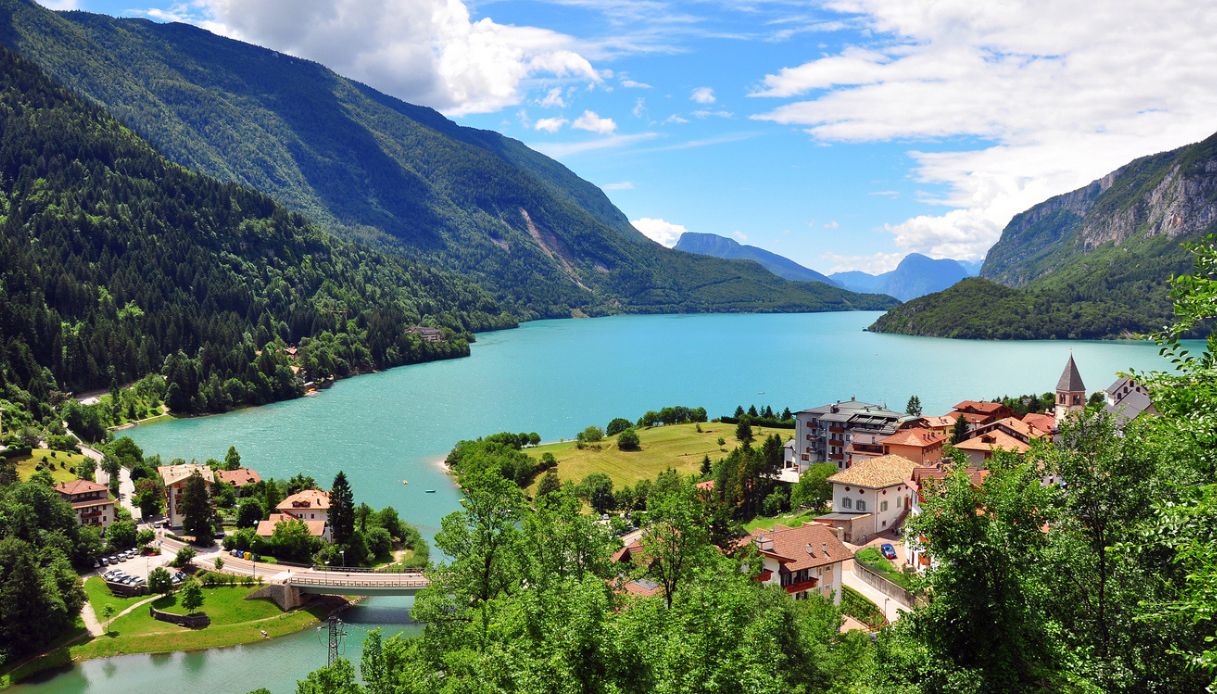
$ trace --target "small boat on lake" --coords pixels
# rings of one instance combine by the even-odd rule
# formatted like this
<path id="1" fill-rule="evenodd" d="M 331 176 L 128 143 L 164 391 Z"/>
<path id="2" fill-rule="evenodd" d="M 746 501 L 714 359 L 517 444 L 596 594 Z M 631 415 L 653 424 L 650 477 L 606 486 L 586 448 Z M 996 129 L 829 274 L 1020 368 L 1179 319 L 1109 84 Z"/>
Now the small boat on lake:
<path id="1" fill-rule="evenodd" d="M 436 490 L 434 489 L 428 489 L 424 491 L 426 492 L 425 493 L 431 494 L 436 492 Z"/>

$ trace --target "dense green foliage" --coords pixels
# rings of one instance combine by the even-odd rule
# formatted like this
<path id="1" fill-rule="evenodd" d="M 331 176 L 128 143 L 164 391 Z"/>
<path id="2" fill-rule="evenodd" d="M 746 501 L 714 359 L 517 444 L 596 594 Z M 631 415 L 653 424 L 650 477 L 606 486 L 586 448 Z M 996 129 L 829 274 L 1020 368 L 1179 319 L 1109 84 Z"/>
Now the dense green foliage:
<path id="1" fill-rule="evenodd" d="M 166 377 L 165 403 L 181 412 L 220 410 L 244 403 L 259 403 L 299 394 L 301 387 L 282 346 L 308 337 L 336 343 L 330 367 L 340 372 L 466 354 L 468 330 L 513 324 L 482 290 L 429 268 L 332 238 L 258 193 L 198 176 L 170 163 L 104 113 L 53 84 L 34 67 L 5 50 L 0 52 L 0 235 L 0 336 L 0 397 L 38 409 L 34 418 L 46 418 L 60 388 L 110 387 L 161 370 Z M 451 327 L 448 341 L 424 342 L 404 328 L 427 320 Z M 114 424 L 114 402 L 106 402 L 90 417 L 102 424 Z"/>
<path id="2" fill-rule="evenodd" d="M 881 332 L 977 339 L 1075 339 L 1108 338 L 1151 333 L 1169 322 L 1171 314 L 1170 279 L 1190 272 L 1192 259 L 1185 242 L 1197 240 L 1214 229 L 1185 227 L 1179 235 L 1153 232 L 1163 212 L 1153 191 L 1169 177 L 1178 177 L 1177 186 L 1187 208 L 1213 205 L 1215 187 L 1208 169 L 1217 158 L 1216 135 L 1200 143 L 1137 160 L 1117 171 L 1109 188 L 1096 183 L 1074 192 L 1053 198 L 1013 218 L 987 257 L 981 278 L 967 279 L 940 293 L 918 298 L 888 312 L 869 328 Z M 1128 229 L 1118 243 L 1104 237 Z M 1206 213 L 1202 208 L 1188 214 L 1202 220 Z M 1198 328 L 1192 335 L 1207 334 Z M 1190 217 L 1177 222 L 1191 224 Z"/>
<path id="3" fill-rule="evenodd" d="M 34 653 L 69 629 L 75 621 L 85 597 L 73 565 L 83 568 L 89 567 L 101 549 L 101 541 L 95 529 L 80 527 L 75 512 L 52 488 L 48 474 L 39 473 L 26 483 L 10 482 L 0 489 L 0 664 L 10 659 Z"/>
<path id="4" fill-rule="evenodd" d="M 885 308 L 895 303 L 888 297 L 856 294 L 823 284 L 785 282 L 752 263 L 720 260 L 667 249 L 643 237 L 601 191 L 556 162 L 496 133 L 459 127 L 433 110 L 407 104 L 341 77 L 318 64 L 216 36 L 195 27 L 78 13 L 55 14 L 24 0 L 0 1 L 0 39 L 71 87 L 103 105 L 172 160 L 219 179 L 253 187 L 321 223 L 358 237 L 382 241 L 438 266 L 464 273 L 492 291 L 521 318 L 620 312 L 843 310 L 853 308 Z"/>
<path id="5" fill-rule="evenodd" d="M 579 502 L 560 489 L 528 508 L 517 486 L 495 475 L 466 478 L 463 510 L 445 517 L 435 541 L 450 561 L 429 571 L 433 586 L 418 595 L 412 616 L 425 626 L 421 637 L 382 640 L 376 633 L 364 645 L 359 684 L 350 665 L 340 664 L 311 674 L 297 691 L 357 693 L 495 691 L 606 692 L 737 692 L 744 682 L 752 692 L 845 691 L 862 684 L 870 668 L 869 647 L 861 634 L 839 634 L 840 613 L 820 597 L 795 602 L 778 589 L 760 586 L 742 569 L 755 555 L 725 556 L 708 542 L 703 506 L 687 482 L 658 497 L 643 529 L 649 553 L 657 560 L 646 570 L 610 564 L 615 542 L 604 526 L 579 513 Z M 644 574 L 671 588 L 662 595 L 637 599 L 615 589 L 621 582 Z"/>

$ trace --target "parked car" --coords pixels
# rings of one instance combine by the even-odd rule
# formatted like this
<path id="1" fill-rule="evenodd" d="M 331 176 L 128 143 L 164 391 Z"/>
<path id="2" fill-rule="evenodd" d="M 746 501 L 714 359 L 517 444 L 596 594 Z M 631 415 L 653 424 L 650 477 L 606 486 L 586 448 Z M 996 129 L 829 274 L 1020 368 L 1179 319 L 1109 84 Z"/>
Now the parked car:
<path id="1" fill-rule="evenodd" d="M 880 548 L 882 555 L 889 560 L 893 560 L 897 558 L 896 553 L 892 544 L 888 543 L 883 543 Z"/>
<path id="2" fill-rule="evenodd" d="M 100 560 L 95 560 L 94 565 L 94 569 L 98 569 L 101 568 L 102 564 Z"/>

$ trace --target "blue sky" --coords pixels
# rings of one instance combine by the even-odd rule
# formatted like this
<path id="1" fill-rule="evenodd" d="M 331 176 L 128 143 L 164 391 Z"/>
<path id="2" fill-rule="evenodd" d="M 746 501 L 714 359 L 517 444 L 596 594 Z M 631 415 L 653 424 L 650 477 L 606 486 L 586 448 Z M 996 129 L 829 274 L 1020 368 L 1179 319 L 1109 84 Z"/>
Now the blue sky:
<path id="1" fill-rule="evenodd" d="M 817 270 L 888 270 L 907 252 L 979 260 L 1012 215 L 1049 196 L 1076 188 L 1141 155 L 1196 141 L 1217 131 L 1217 41 L 1217 15 L 1200 2 L 1112 0 L 1101 5 L 1073 0 L 978 3 L 968 0 L 697 1 L 633 0 L 186 0 L 45 0 L 44 4 L 119 15 L 192 22 L 214 31 L 312 59 L 405 100 L 436 107 L 462 124 L 500 131 L 556 158 L 600 186 L 643 232 L 670 245 L 681 229 L 722 234 L 781 253 Z"/>

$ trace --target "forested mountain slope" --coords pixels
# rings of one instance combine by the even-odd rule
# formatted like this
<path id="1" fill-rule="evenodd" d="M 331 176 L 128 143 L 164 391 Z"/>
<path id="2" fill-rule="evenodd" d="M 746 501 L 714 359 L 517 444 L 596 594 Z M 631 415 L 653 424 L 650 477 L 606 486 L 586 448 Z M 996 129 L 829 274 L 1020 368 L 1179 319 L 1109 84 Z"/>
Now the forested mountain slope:
<path id="1" fill-rule="evenodd" d="M 177 388 L 179 410 L 212 410 L 290 396 L 300 389 L 281 350 L 267 347 L 274 340 L 287 345 L 312 335 L 311 352 L 337 370 L 378 367 L 467 353 L 468 331 L 516 324 L 483 289 L 445 272 L 332 237 L 258 192 L 198 175 L 168 161 L 109 115 L 54 83 L 35 66 L 0 47 L 0 258 L 0 397 L 16 402 L 46 402 L 54 390 L 104 387 L 165 369 Z M 425 322 L 450 329 L 446 342 L 424 343 L 405 329 Z"/>
<path id="2" fill-rule="evenodd" d="M 726 259 L 750 260 L 756 262 L 773 274 L 791 281 L 820 282 L 833 286 L 841 286 L 821 273 L 801 265 L 783 256 L 755 246 L 740 244 L 733 239 L 709 233 L 684 232 L 674 247 L 678 251 Z"/>
<path id="3" fill-rule="evenodd" d="M 73 12 L 54 13 L 26 0 L 0 0 L 0 41 L 42 66 L 52 76 L 102 105 L 173 160 L 217 178 L 250 186 L 319 222 L 355 236 L 384 240 L 427 262 L 468 275 L 523 318 L 616 312 L 815 310 L 888 307 L 892 301 L 818 285 L 799 285 L 780 281 L 753 265 L 692 256 L 664 248 L 639 234 L 601 191 L 559 164 L 502 135 L 457 126 L 433 110 L 410 105 L 339 76 L 318 64 L 220 37 L 191 26 Z"/>
<path id="4" fill-rule="evenodd" d="M 1192 258 L 1186 246 L 1217 230 L 1217 138 L 1216 134 L 1202 142 L 1168 152 L 1141 158 L 1078 190 L 1052 198 L 1014 217 L 986 258 L 980 279 L 965 281 L 939 294 L 926 296 L 890 311 L 871 327 L 876 331 L 969 338 L 1098 338 L 1150 332 L 1164 325 L 1172 313 L 1167 279 L 1192 270 Z"/>

